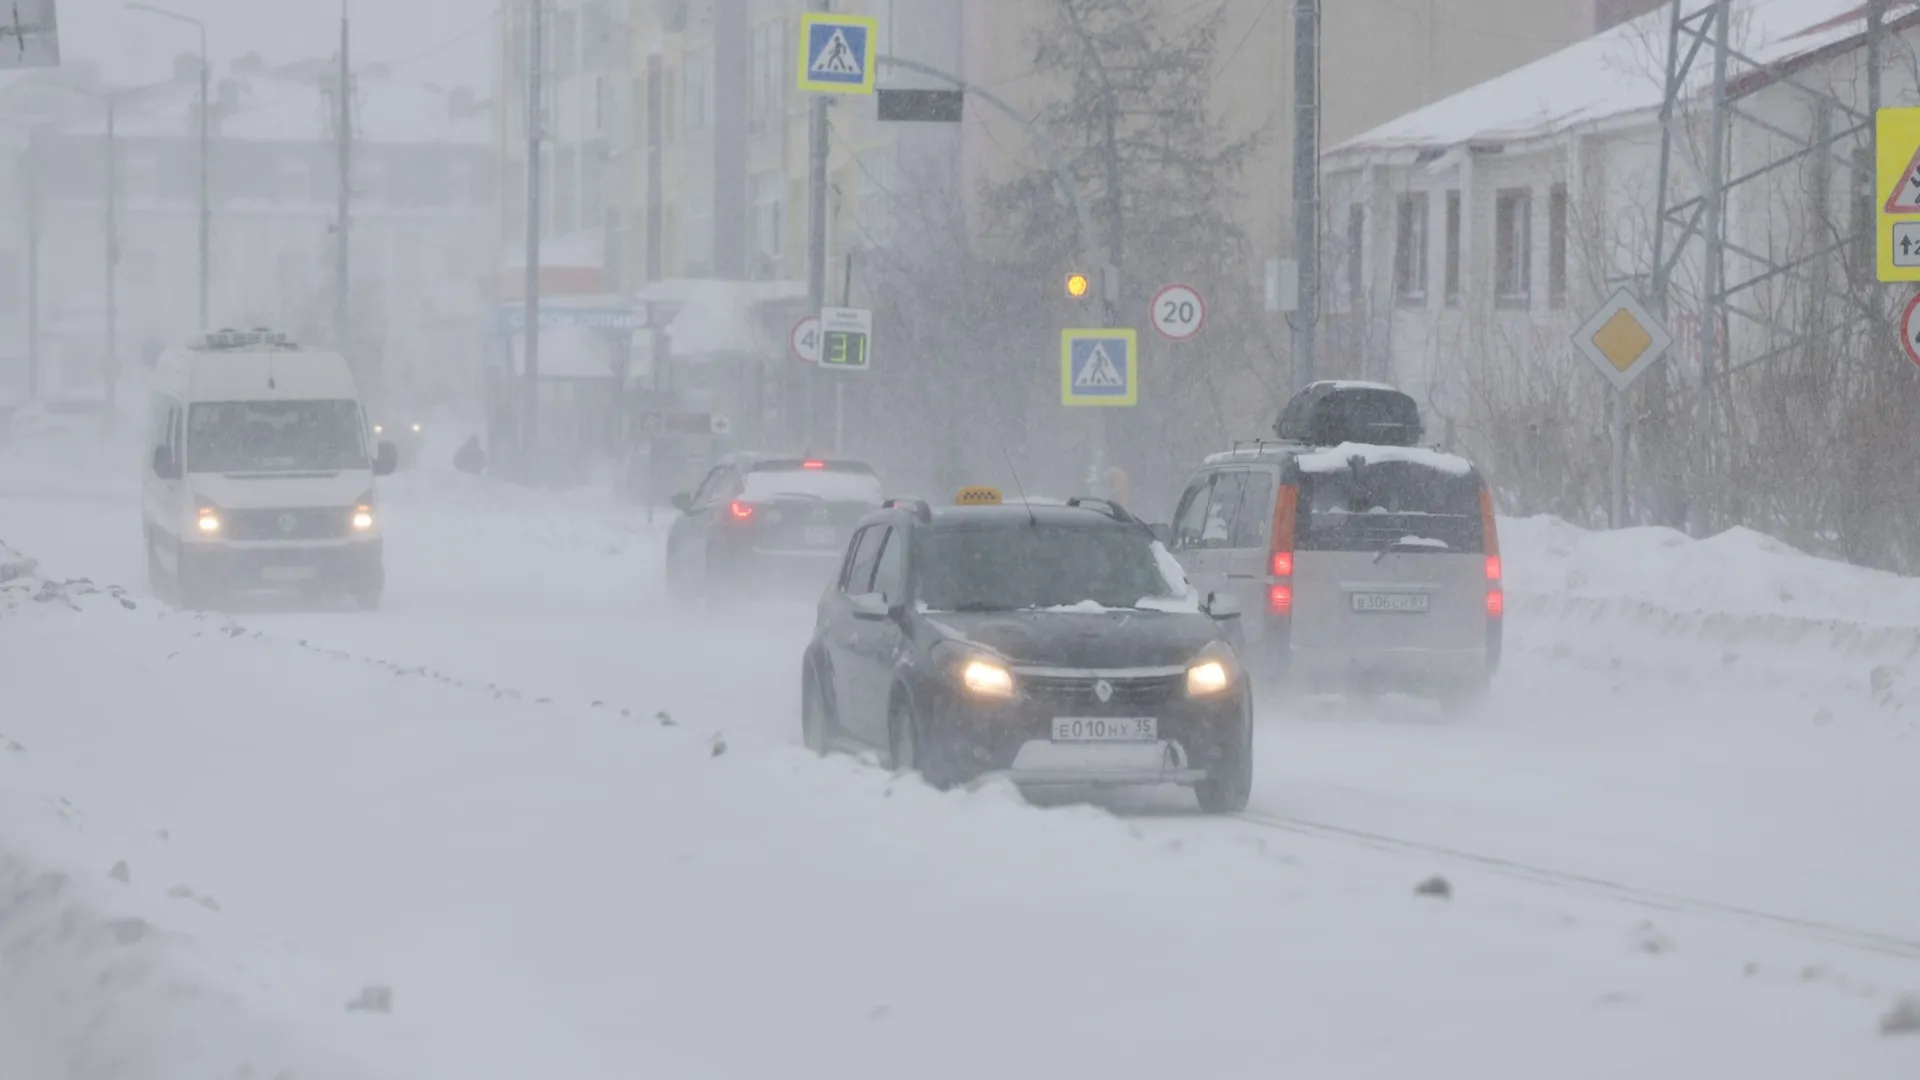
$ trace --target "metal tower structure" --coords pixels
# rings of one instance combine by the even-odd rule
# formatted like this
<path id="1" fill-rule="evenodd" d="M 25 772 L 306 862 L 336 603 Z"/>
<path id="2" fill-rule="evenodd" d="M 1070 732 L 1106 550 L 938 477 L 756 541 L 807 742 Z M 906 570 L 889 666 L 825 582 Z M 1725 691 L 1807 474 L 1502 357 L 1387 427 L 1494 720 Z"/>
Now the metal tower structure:
<path id="1" fill-rule="evenodd" d="M 1753 0 L 1670 0 L 1649 300 L 1676 333 L 1690 337 L 1697 356 L 1692 371 L 1667 373 L 1686 383 L 1676 396 L 1694 438 L 1689 446 L 1666 446 L 1665 454 L 1693 453 L 1709 485 L 1726 474 L 1735 427 L 1726 383 L 1739 373 L 1809 346 L 1837 329 L 1837 324 L 1806 312 L 1787 314 L 1767 302 L 1767 289 L 1791 282 L 1813 296 L 1840 295 L 1856 305 L 1864 298 L 1877 312 L 1880 301 L 1871 264 L 1873 221 L 1844 220 L 1814 240 L 1775 251 L 1776 245 L 1728 234 L 1729 204 L 1741 192 L 1780 183 L 1782 169 L 1804 169 L 1812 191 L 1832 192 L 1836 164 L 1848 176 L 1858 169 L 1857 151 L 1871 155 L 1886 32 L 1920 21 L 1913 0 L 1863 0 L 1847 17 L 1865 20 L 1865 101 L 1853 85 L 1825 86 L 1800 76 L 1790 65 L 1765 64 L 1745 51 L 1737 21 Z M 1761 115 L 1742 98 L 1762 86 L 1794 94 L 1813 119 L 1803 132 Z M 1735 327 L 1758 329 L 1765 344 L 1752 355 L 1732 356 Z M 1676 309 L 1676 275 L 1693 269 L 1692 310 L 1684 323 Z M 1682 508 L 1667 525 L 1708 525 Z M 1886 12 L 1895 1 L 1904 10 L 1890 27 Z M 1867 251 L 1866 265 L 1854 253 Z"/>

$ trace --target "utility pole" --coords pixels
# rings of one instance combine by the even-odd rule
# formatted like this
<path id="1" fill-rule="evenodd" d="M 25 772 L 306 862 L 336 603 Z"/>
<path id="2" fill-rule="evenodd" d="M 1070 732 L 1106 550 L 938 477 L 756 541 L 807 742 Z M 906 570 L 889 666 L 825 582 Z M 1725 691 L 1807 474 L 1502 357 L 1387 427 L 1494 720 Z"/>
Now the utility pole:
<path id="1" fill-rule="evenodd" d="M 106 156 L 105 279 L 104 283 L 105 337 L 104 377 L 106 409 L 105 416 L 106 433 L 111 435 L 115 427 L 117 403 L 117 384 L 120 373 L 117 327 L 117 264 L 119 256 L 118 193 L 117 98 L 110 90 L 105 97 L 106 123 Z"/>
<path id="2" fill-rule="evenodd" d="M 524 322 L 525 381 L 520 449 L 525 478 L 531 483 L 537 474 L 539 387 L 539 329 L 541 210 L 542 88 L 544 57 L 542 0 L 527 0 L 529 12 L 529 72 L 527 90 L 527 186 Z"/>
<path id="3" fill-rule="evenodd" d="M 809 103 L 809 149 L 808 278 L 809 314 L 818 317 L 824 305 L 826 284 L 827 230 L 826 218 L 829 153 L 829 102 L 825 95 L 813 94 Z M 812 442 L 816 423 L 815 388 L 821 375 L 820 364 L 813 364 L 805 376 L 803 440 L 808 444 Z M 823 13 L 831 10 L 831 0 L 816 0 L 814 9 Z"/>
<path id="4" fill-rule="evenodd" d="M 1295 391 L 1313 381 L 1316 363 L 1316 336 L 1319 307 L 1319 142 L 1321 115 L 1319 59 L 1320 33 L 1320 0 L 1294 0 L 1295 61 L 1295 116 L 1293 178 L 1294 256 L 1297 266 L 1298 298 L 1290 320 L 1294 361 Z"/>
<path id="5" fill-rule="evenodd" d="M 353 124 L 352 102 L 353 84 L 350 63 L 350 36 L 347 6 L 342 0 L 336 103 L 336 132 L 338 181 L 336 223 L 335 295 L 335 331 L 336 345 L 352 364 L 353 342 L 351 308 L 350 245 L 352 222 L 352 158 Z"/>
<path id="6" fill-rule="evenodd" d="M 210 60 L 207 53 L 204 24 L 200 24 L 199 99 L 198 138 L 199 144 L 199 319 L 202 330 L 210 329 L 210 241 L 211 219 L 210 188 Z"/>
<path id="7" fill-rule="evenodd" d="M 42 232 L 39 151 L 39 131 L 29 130 L 26 159 L 27 257 L 27 396 L 29 401 L 38 400 L 40 376 L 39 288 L 40 284 L 40 245 Z"/>

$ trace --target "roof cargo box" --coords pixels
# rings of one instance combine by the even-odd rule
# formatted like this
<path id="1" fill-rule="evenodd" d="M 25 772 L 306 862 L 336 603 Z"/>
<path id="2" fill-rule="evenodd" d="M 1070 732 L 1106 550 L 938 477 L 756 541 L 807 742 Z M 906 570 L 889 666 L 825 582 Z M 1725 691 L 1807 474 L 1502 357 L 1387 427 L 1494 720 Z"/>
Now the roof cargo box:
<path id="1" fill-rule="evenodd" d="M 1411 396 L 1386 384 L 1331 381 L 1314 382 L 1295 395 L 1282 411 L 1274 428 L 1280 440 L 1319 446 L 1331 446 L 1346 442 L 1386 446 L 1417 446 L 1424 432 L 1417 404 Z"/>

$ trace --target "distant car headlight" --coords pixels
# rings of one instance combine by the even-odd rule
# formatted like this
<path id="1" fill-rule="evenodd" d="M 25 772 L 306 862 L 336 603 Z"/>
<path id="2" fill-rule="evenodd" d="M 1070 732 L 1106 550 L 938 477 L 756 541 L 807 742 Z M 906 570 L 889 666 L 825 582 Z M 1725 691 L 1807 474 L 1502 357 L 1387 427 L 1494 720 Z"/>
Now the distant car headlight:
<path id="1" fill-rule="evenodd" d="M 412 433 L 419 434 L 422 430 L 422 425 L 419 423 L 413 423 L 411 426 Z"/>
<path id="2" fill-rule="evenodd" d="M 1232 689 L 1236 682 L 1236 660 L 1230 648 L 1221 644 L 1215 644 L 1202 651 L 1187 667 L 1186 685 L 1188 695 L 1194 697 L 1207 697 L 1220 695 Z"/>
<path id="3" fill-rule="evenodd" d="M 373 430 L 373 432 L 376 436 L 384 433 L 384 426 L 380 424 L 375 424 Z"/>
<path id="4" fill-rule="evenodd" d="M 961 669 L 961 681 L 966 690 L 981 697 L 1005 698 L 1013 695 L 1013 683 L 1011 674 L 1004 666 L 986 659 L 976 658 L 967 661 Z"/>

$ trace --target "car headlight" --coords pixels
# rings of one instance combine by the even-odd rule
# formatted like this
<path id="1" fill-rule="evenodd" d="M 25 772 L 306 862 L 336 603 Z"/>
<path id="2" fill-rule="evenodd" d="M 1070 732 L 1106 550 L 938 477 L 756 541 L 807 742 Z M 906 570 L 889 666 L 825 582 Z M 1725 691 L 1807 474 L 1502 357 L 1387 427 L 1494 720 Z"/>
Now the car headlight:
<path id="1" fill-rule="evenodd" d="M 1195 697 L 1207 697 L 1220 695 L 1232 689 L 1236 680 L 1235 662 L 1230 650 L 1222 646 L 1216 646 L 1202 652 L 1187 668 L 1186 686 L 1188 695 Z"/>
<path id="2" fill-rule="evenodd" d="M 1013 690 L 1012 676 L 1004 666 L 983 658 L 975 658 L 966 661 L 961 670 L 961 681 L 966 690 L 981 697 L 1003 698 L 1012 696 Z"/>

